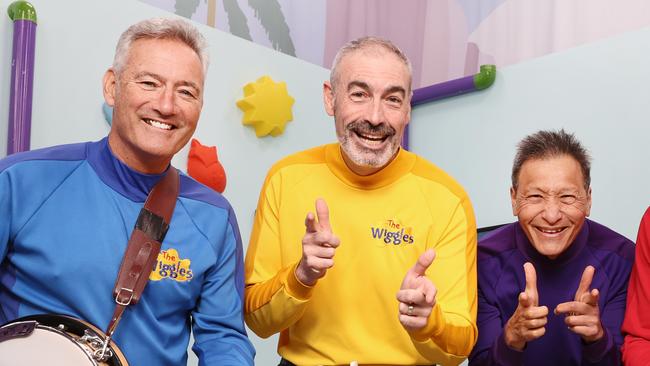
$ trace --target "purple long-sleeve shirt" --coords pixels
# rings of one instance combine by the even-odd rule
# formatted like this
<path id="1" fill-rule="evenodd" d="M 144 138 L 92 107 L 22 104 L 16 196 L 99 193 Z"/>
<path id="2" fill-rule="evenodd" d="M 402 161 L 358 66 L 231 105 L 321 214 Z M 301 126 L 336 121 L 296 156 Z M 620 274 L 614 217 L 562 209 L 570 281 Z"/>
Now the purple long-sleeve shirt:
<path id="1" fill-rule="evenodd" d="M 634 244 L 623 236 L 593 221 L 586 220 L 577 237 L 567 250 L 552 261 L 536 251 L 517 222 L 505 226 L 487 235 L 478 244 L 478 321 L 479 335 L 477 343 L 469 358 L 469 365 L 621 365 L 620 349 L 623 339 L 620 329 L 624 316 L 628 281 L 634 258 Z M 505 344 L 503 333 L 504 326 L 517 307 L 519 293 L 525 289 L 525 278 L 523 263 L 530 261 L 536 268 L 539 305 L 548 307 L 549 312 L 545 335 L 528 343 L 523 351 L 516 351 Z M 596 268 L 591 287 L 600 290 L 599 306 L 605 337 L 591 344 L 584 343 L 579 336 L 569 330 L 564 322 L 564 315 L 554 315 L 553 311 L 558 304 L 573 300 L 584 269 L 588 264 Z"/>

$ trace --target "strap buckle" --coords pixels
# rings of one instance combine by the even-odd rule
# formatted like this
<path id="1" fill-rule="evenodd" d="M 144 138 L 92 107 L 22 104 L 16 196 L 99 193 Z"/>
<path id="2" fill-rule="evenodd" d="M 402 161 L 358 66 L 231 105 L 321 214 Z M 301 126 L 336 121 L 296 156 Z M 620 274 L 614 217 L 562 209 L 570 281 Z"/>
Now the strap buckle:
<path id="1" fill-rule="evenodd" d="M 117 293 L 115 297 L 115 302 L 119 305 L 126 306 L 130 305 L 134 295 L 134 291 L 135 290 L 122 287 Z M 126 296 L 129 298 L 123 301 L 120 300 L 122 294 L 122 290 L 123 291 L 127 292 Z"/>

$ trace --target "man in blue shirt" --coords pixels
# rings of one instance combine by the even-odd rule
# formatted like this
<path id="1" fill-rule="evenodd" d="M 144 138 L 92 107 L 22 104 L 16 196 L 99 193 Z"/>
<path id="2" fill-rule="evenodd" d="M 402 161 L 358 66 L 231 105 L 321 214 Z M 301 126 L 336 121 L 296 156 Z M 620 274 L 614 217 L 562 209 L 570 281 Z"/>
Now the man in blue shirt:
<path id="1" fill-rule="evenodd" d="M 113 65 L 103 77 L 103 91 L 107 104 L 113 107 L 112 127 L 108 137 L 96 142 L 60 146 L 13 155 L 0 162 L 0 324 L 28 315 L 47 313 L 64 314 L 87 321 L 105 330 L 115 307 L 112 291 L 129 236 L 149 191 L 171 167 L 171 159 L 187 142 L 195 130 L 202 106 L 208 59 L 206 41 L 193 26 L 183 20 L 151 19 L 133 25 L 120 36 Z M 180 189 L 170 227 L 139 303 L 126 309 L 113 338 L 131 365 L 181 365 L 187 362 L 187 349 L 191 327 L 195 340 L 193 348 L 202 365 L 253 365 L 254 350 L 246 335 L 242 314 L 243 274 L 242 246 L 235 214 L 224 197 L 182 174 Z"/>

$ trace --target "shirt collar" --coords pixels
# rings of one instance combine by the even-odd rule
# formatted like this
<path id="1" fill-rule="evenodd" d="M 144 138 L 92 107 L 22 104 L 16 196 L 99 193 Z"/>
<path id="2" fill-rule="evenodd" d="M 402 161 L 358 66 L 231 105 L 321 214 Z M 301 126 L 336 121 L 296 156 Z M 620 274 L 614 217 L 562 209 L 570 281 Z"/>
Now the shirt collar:
<path id="1" fill-rule="evenodd" d="M 159 174 L 146 174 L 135 171 L 117 158 L 113 153 L 108 143 L 108 136 L 99 141 L 88 144 L 88 161 L 99 177 L 104 183 L 122 195 L 136 202 L 144 202 L 146 199 L 151 189 L 167 171 Z"/>
<path id="2" fill-rule="evenodd" d="M 366 176 L 359 175 L 350 170 L 343 158 L 340 143 L 326 145 L 325 155 L 327 164 L 331 172 L 342 181 L 350 186 L 365 189 L 377 189 L 388 185 L 398 180 L 413 168 L 416 159 L 415 155 L 401 148 L 393 160 L 386 166 L 377 172 Z"/>

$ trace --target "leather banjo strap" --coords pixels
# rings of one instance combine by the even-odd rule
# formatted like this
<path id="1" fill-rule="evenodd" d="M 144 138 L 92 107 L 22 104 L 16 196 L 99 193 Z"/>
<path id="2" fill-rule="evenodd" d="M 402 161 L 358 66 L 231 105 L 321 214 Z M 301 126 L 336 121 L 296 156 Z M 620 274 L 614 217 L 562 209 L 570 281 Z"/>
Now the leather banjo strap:
<path id="1" fill-rule="evenodd" d="M 169 227 L 179 190 L 179 173 L 174 167 L 170 167 L 165 175 L 152 189 L 137 219 L 134 229 L 128 242 L 126 251 L 121 263 L 118 275 L 113 292 L 116 306 L 106 333 L 107 339 L 111 338 L 117 326 L 126 307 L 137 303 L 148 281 L 151 272 L 156 262 L 161 245 Z"/>

